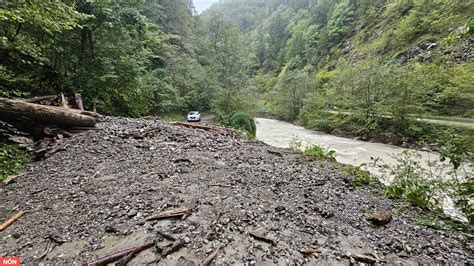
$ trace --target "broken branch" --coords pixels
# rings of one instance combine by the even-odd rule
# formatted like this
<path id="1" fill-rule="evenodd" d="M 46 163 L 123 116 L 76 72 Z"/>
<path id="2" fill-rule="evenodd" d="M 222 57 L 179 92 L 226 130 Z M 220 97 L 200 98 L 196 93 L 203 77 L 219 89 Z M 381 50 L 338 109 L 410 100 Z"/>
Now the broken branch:
<path id="1" fill-rule="evenodd" d="M 106 256 L 95 261 L 87 264 L 89 266 L 102 266 L 114 262 L 127 256 L 131 254 L 133 254 L 130 256 L 132 256 L 140 252 L 152 247 L 156 244 L 153 242 L 150 243 L 148 243 L 136 246 L 136 247 L 119 252 Z M 128 261 L 132 258 L 128 258 L 130 259 L 124 263 L 128 263 Z"/>
<path id="2" fill-rule="evenodd" d="M 178 250 L 183 247 L 184 247 L 184 242 L 181 240 L 176 240 L 169 246 L 165 249 L 163 250 L 162 255 L 164 257 L 165 257 L 170 254 L 177 251 Z"/>
<path id="3" fill-rule="evenodd" d="M 359 261 L 371 264 L 375 263 L 377 260 L 372 255 L 366 254 L 351 254 L 351 257 L 358 261 Z"/>
<path id="4" fill-rule="evenodd" d="M 171 241 L 176 241 L 176 238 L 169 234 L 161 230 L 157 230 L 157 233 L 162 236 L 166 239 L 170 240 Z"/>
<path id="5" fill-rule="evenodd" d="M 265 242 L 271 244 L 272 246 L 276 246 L 277 245 L 275 241 L 272 239 L 259 235 L 250 232 L 249 235 L 256 239 L 257 240 Z"/>
<path id="6" fill-rule="evenodd" d="M 188 213 L 189 209 L 187 208 L 177 208 L 179 209 L 175 209 L 162 212 L 160 214 L 146 218 L 145 220 L 148 221 L 157 220 L 182 216 Z"/>
<path id="7" fill-rule="evenodd" d="M 26 213 L 24 211 L 20 211 L 18 212 L 8 219 L 2 224 L 0 226 L 0 231 L 2 231 L 14 222 L 23 215 Z"/>
<path id="8" fill-rule="evenodd" d="M 214 251 L 204 260 L 203 265 L 204 266 L 209 266 L 211 263 L 217 256 L 221 248 L 220 246 Z"/>
<path id="9" fill-rule="evenodd" d="M 277 151 L 271 150 L 267 150 L 268 153 L 278 156 L 278 157 L 282 157 L 283 159 L 283 154 Z"/>
<path id="10" fill-rule="evenodd" d="M 317 249 L 304 249 L 306 250 L 301 250 L 300 252 L 305 255 L 309 255 L 319 253 L 321 253 L 321 250 Z"/>

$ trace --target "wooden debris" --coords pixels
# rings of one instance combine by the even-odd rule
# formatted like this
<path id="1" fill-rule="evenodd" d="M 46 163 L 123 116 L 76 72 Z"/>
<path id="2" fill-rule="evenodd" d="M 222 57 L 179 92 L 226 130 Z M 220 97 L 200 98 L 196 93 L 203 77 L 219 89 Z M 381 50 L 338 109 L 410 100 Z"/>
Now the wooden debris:
<path id="1" fill-rule="evenodd" d="M 192 161 L 188 158 L 179 158 L 177 159 L 176 159 L 172 162 L 177 163 L 183 162 L 187 163 L 191 163 Z"/>
<path id="2" fill-rule="evenodd" d="M 59 245 L 63 244 L 67 241 L 58 238 L 55 236 L 52 235 L 48 236 L 48 239 L 53 241 L 54 242 Z"/>
<path id="3" fill-rule="evenodd" d="M 206 126 L 198 124 L 194 124 L 182 122 L 175 122 L 174 125 L 176 125 L 190 128 L 199 129 L 207 130 L 208 131 L 219 130 L 218 128 L 214 127 Z"/>
<path id="4" fill-rule="evenodd" d="M 61 94 L 60 92 L 59 98 L 60 96 L 60 107 L 63 108 L 70 108 L 69 105 L 68 101 L 62 92 Z"/>
<path id="5" fill-rule="evenodd" d="M 249 235 L 258 240 L 261 241 L 271 244 L 273 246 L 277 246 L 276 242 L 272 239 L 250 232 Z"/>
<path id="6" fill-rule="evenodd" d="M 379 226 L 384 225 L 388 223 L 392 220 L 392 213 L 389 211 L 382 211 L 378 213 L 377 213 L 367 219 L 370 221 L 374 224 Z"/>
<path id="7" fill-rule="evenodd" d="M 8 121 L 26 117 L 36 122 L 48 124 L 55 124 L 59 126 L 65 126 L 94 127 L 96 122 L 95 118 L 91 116 L 78 113 L 81 110 L 71 111 L 75 109 L 67 109 L 54 106 L 48 106 L 17 100 L 13 100 L 4 98 L 0 98 L 0 119 Z"/>
<path id="8" fill-rule="evenodd" d="M 49 158 L 54 154 L 61 151 L 66 151 L 65 147 L 63 146 L 65 145 L 60 144 L 55 147 L 50 149 L 43 155 L 43 159 L 45 159 Z"/>
<path id="9" fill-rule="evenodd" d="M 217 256 L 221 248 L 220 246 L 218 247 L 217 247 L 215 251 L 214 251 L 204 260 L 202 265 L 205 266 L 209 266 L 211 263 Z"/>
<path id="10" fill-rule="evenodd" d="M 213 132 L 224 132 L 229 136 L 235 139 L 239 138 L 239 134 L 234 130 L 230 128 L 220 127 L 211 126 L 207 126 L 199 124 L 195 124 L 182 122 L 175 122 L 174 125 L 186 127 L 196 129 L 200 129 Z"/>
<path id="11" fill-rule="evenodd" d="M 25 99 L 23 99 L 23 101 L 31 103 L 38 103 L 43 101 L 47 101 L 51 102 L 57 99 L 58 97 L 58 95 L 44 95 L 46 96 L 41 96 Z"/>
<path id="12" fill-rule="evenodd" d="M 152 243 L 148 243 L 136 246 L 136 247 L 122 251 L 112 254 L 108 255 L 97 260 L 93 262 L 86 264 L 89 266 L 101 266 L 109 264 L 128 256 L 131 254 L 131 257 L 126 260 L 123 265 L 126 265 L 131 258 L 132 257 L 142 251 L 152 247 L 155 246 L 155 242 L 150 242 Z"/>
<path id="13" fill-rule="evenodd" d="M 79 110 L 84 111 L 84 107 L 81 94 L 77 93 L 73 93 L 74 95 L 75 100 L 77 107 Z"/>
<path id="14" fill-rule="evenodd" d="M 128 262 L 130 262 L 134 255 L 134 253 L 132 252 L 130 252 L 121 259 L 120 260 L 116 265 L 119 266 L 124 266 L 128 264 Z"/>
<path id="15" fill-rule="evenodd" d="M 351 254 L 351 257 L 358 261 L 367 263 L 372 264 L 376 263 L 377 259 L 373 256 L 369 254 Z"/>
<path id="16" fill-rule="evenodd" d="M 162 251 L 161 255 L 164 257 L 165 257 L 170 254 L 177 251 L 184 246 L 185 243 L 181 240 L 176 240 L 169 246 Z"/>
<path id="17" fill-rule="evenodd" d="M 166 239 L 170 240 L 171 241 L 176 241 L 176 238 L 169 234 L 161 230 L 157 230 L 157 233 L 162 236 Z"/>
<path id="18" fill-rule="evenodd" d="M 305 250 L 300 250 L 300 254 L 301 253 L 305 255 L 309 255 L 314 254 L 321 253 L 321 250 L 317 249 L 303 249 Z"/>
<path id="19" fill-rule="evenodd" d="M 275 155 L 279 157 L 282 157 L 283 159 L 283 154 L 277 151 L 272 150 L 268 149 L 267 148 L 267 152 L 271 154 Z"/>
<path id="20" fill-rule="evenodd" d="M 50 254 L 49 253 L 53 248 L 53 241 L 50 239 L 49 238 L 45 251 L 37 258 L 40 260 L 41 260 L 46 256 L 48 255 L 46 254 Z"/>
<path id="21" fill-rule="evenodd" d="M 177 208 L 179 209 L 175 209 L 162 212 L 160 214 L 146 218 L 145 220 L 147 221 L 158 220 L 169 218 L 177 217 L 182 216 L 188 213 L 190 209 L 186 208 Z"/>
<path id="22" fill-rule="evenodd" d="M 233 186 L 224 184 L 217 183 L 215 184 L 210 184 L 207 186 L 212 187 L 222 187 L 229 188 Z"/>
<path id="23" fill-rule="evenodd" d="M 8 219 L 2 224 L 0 226 L 0 231 L 2 231 L 18 219 L 26 213 L 23 211 L 19 211 Z"/>

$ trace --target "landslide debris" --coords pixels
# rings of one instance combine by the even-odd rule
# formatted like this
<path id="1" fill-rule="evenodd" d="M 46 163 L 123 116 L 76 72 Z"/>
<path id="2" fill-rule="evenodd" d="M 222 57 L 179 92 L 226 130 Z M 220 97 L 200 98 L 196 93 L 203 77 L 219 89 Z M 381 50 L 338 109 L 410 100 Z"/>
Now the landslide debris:
<path id="1" fill-rule="evenodd" d="M 63 150 L 45 160 L 32 163 L 10 184 L 1 189 L 0 221 L 4 221 L 18 210 L 25 211 L 24 215 L 0 233 L 0 256 L 20 256 L 23 263 L 37 263 L 41 255 L 44 263 L 83 263 L 151 241 L 156 241 L 156 249 L 145 250 L 130 260 L 132 264 L 158 263 L 172 265 L 200 265 L 203 261 L 221 264 L 293 264 L 316 263 L 347 264 L 359 261 L 387 263 L 426 263 L 453 262 L 472 263 L 474 258 L 465 238 L 456 232 L 439 231 L 416 225 L 412 218 L 395 214 L 381 226 L 375 226 L 369 221 L 374 213 L 386 211 L 396 213 L 393 201 L 377 196 L 378 189 L 374 187 L 354 188 L 344 181 L 344 176 L 332 162 L 306 162 L 289 150 L 270 147 L 262 143 L 242 140 L 227 131 L 196 129 L 159 121 L 107 117 L 92 130 L 82 132 L 67 139 Z"/>

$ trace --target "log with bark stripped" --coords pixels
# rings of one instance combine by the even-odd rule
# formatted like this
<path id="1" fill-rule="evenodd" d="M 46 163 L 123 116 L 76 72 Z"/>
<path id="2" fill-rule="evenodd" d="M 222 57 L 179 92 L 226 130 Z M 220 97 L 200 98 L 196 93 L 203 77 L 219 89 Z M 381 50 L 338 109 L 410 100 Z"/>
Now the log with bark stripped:
<path id="1" fill-rule="evenodd" d="M 94 127 L 96 122 L 95 118 L 89 115 L 85 115 L 81 110 L 76 110 L 72 109 L 49 106 L 26 102 L 25 101 L 0 98 L 0 120 L 11 121 L 17 120 L 26 117 L 33 121 L 46 124 L 52 124 L 60 126 L 75 127 Z"/>

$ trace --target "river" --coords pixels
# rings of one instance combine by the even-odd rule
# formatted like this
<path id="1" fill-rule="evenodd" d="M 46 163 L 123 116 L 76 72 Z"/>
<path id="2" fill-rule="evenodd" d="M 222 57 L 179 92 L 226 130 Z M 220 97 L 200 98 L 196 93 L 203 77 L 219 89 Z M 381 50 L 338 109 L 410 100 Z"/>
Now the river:
<path id="1" fill-rule="evenodd" d="M 257 128 L 257 139 L 275 147 L 288 148 L 293 140 L 298 139 L 302 144 L 302 148 L 313 145 L 319 146 L 327 150 L 334 150 L 336 153 L 336 158 L 338 162 L 359 166 L 363 164 L 370 164 L 373 158 L 378 158 L 387 164 L 394 164 L 396 161 L 394 156 L 406 150 L 412 150 L 420 155 L 419 162 L 421 166 L 427 167 L 429 161 L 439 161 L 440 157 L 438 153 L 434 152 L 413 150 L 391 145 L 380 143 L 369 142 L 340 137 L 324 133 L 306 129 L 302 127 L 289 123 L 273 119 L 260 118 L 256 118 Z M 454 204 L 450 198 L 445 197 L 443 204 L 446 214 L 459 219 L 459 213 L 454 208 Z M 376 167 L 366 167 L 366 169 L 376 175 L 380 176 L 381 174 Z M 464 171 L 472 172 L 472 169 L 464 169 Z M 387 179 L 382 180 L 382 182 L 387 183 Z"/>

